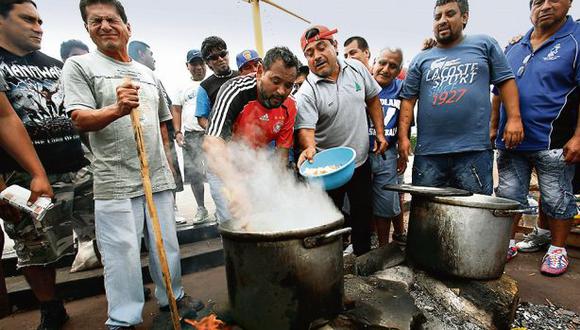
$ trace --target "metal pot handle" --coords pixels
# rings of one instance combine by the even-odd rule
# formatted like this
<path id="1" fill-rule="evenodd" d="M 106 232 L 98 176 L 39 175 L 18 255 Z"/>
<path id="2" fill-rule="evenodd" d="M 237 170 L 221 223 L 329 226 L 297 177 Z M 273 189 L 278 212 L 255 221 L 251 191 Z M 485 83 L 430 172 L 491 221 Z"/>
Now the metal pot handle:
<path id="1" fill-rule="evenodd" d="M 514 210 L 491 210 L 493 216 L 498 217 L 507 217 L 511 216 L 525 213 L 531 211 L 528 209 L 516 209 Z"/>
<path id="2" fill-rule="evenodd" d="M 305 238 L 303 241 L 304 247 L 308 249 L 317 247 L 323 245 L 340 237 L 344 234 L 349 233 L 352 229 L 349 227 L 347 227 L 324 234 L 319 235 Z"/>

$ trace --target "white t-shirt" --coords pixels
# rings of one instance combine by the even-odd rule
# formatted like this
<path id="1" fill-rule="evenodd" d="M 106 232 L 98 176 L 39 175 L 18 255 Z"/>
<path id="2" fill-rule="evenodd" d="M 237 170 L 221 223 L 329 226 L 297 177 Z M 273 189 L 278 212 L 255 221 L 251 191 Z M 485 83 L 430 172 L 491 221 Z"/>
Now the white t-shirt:
<path id="1" fill-rule="evenodd" d="M 176 96 L 173 100 L 173 105 L 182 106 L 182 125 L 185 131 L 204 131 L 204 129 L 199 125 L 196 117 L 195 116 L 196 106 L 196 102 L 198 91 L 201 81 L 195 81 L 190 79 L 187 85 L 183 89 L 178 92 Z"/>

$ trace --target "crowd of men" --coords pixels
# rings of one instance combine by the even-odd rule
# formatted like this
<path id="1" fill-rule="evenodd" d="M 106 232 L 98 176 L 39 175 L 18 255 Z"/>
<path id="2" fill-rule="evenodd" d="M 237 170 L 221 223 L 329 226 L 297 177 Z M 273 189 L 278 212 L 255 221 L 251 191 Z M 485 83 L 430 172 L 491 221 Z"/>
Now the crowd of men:
<path id="1" fill-rule="evenodd" d="M 308 28 L 298 39 L 308 65 L 303 65 L 287 47 L 273 47 L 262 57 L 251 48 L 236 55 L 237 71 L 230 68 L 227 43 L 218 36 L 207 37 L 198 48 L 187 51 L 185 64 L 192 80 L 171 98 L 156 75 L 154 54 L 146 42 L 131 40 L 131 27 L 123 5 L 117 0 L 81 0 L 79 6 L 82 19 L 96 49 L 93 53 L 81 41 L 71 40 L 61 44 L 62 62 L 41 53 L 42 19 L 32 0 L 1 0 L 0 11 L 0 190 L 15 183 L 31 189 L 30 203 L 40 196 L 52 197 L 55 206 L 40 226 L 25 214 L 0 201 L 0 216 L 4 221 L 4 230 L 14 241 L 19 267 L 40 303 L 41 319 L 38 329 L 60 329 L 69 317 L 55 289 L 55 261 L 74 252 L 71 224 L 78 236 L 96 240 L 104 267 L 109 329 L 130 329 L 142 322 L 142 311 L 145 300 L 140 260 L 141 236 L 148 246 L 150 271 L 161 313 L 169 310 L 152 227 L 140 175 L 140 165 L 129 114 L 139 107 L 155 203 L 158 212 L 174 295 L 181 310 L 202 309 L 204 304 L 188 296 L 182 285 L 174 192 L 183 190 L 183 182 L 190 184 L 197 207 L 195 223 L 207 222 L 212 216 L 206 208 L 204 183 L 208 182 L 219 222 L 237 217 L 235 201 L 244 191 L 229 191 L 228 199 L 223 194 L 223 182 L 238 180 L 227 146 L 230 141 L 242 141 L 253 148 L 273 148 L 282 163 L 311 161 L 318 151 L 345 145 L 356 151 L 354 176 L 344 186 L 327 192 L 338 209 L 348 211 L 346 226 L 352 227 L 351 239 L 356 256 L 369 252 L 374 231 L 380 246 L 389 243 L 390 223 L 394 228 L 392 239 L 403 245 L 406 240 L 399 194 L 381 189 L 383 185 L 398 183 L 411 154 L 410 127 L 416 122 L 417 136 L 412 173 L 412 184 L 435 187 L 454 187 L 489 196 L 494 193 L 492 171 L 496 147 L 499 184 L 494 194 L 527 205 L 531 170 L 537 171 L 541 196 L 539 226 L 521 242 L 509 241 L 508 261 L 520 251 L 547 249 L 540 271 L 548 276 L 564 274 L 568 265 L 565 243 L 576 210 L 574 181 L 575 163 L 580 162 L 580 67 L 580 26 L 568 14 L 573 0 L 530 0 L 531 28 L 523 37 L 513 40 L 504 51 L 490 35 L 464 35 L 469 18 L 468 0 L 435 0 L 432 41 L 412 61 L 404 77 L 402 50 L 386 46 L 373 59 L 367 41 L 358 35 L 344 41 L 343 56 L 338 55 L 337 30 L 318 25 Z M 0 264 L 0 313 L 7 313 L 7 295 Z M 183 149 L 184 175 L 180 173 L 175 145 Z M 80 197 L 95 199 L 88 207 Z M 206 66 L 212 73 L 206 78 Z M 494 95 L 490 102 L 490 85 Z"/>

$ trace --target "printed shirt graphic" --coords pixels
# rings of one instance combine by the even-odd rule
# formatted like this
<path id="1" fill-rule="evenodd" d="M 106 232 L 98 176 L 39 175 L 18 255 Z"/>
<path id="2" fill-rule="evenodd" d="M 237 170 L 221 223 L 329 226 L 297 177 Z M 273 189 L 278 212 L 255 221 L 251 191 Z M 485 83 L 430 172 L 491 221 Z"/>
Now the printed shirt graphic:
<path id="1" fill-rule="evenodd" d="M 215 106 L 211 113 L 207 134 L 220 137 L 225 140 L 236 139 L 241 139 L 255 148 L 267 146 L 270 142 L 275 142 L 278 148 L 291 148 L 293 141 L 293 133 L 296 114 L 296 108 L 294 98 L 288 97 L 279 108 L 266 109 L 257 99 L 257 85 L 255 75 L 246 75 L 231 80 L 224 84 L 218 95 Z"/>
<path id="2" fill-rule="evenodd" d="M 5 80 L 1 71 L 0 72 L 0 92 L 5 92 L 9 90 L 8 86 Z"/>
<path id="3" fill-rule="evenodd" d="M 378 96 L 382 106 L 383 114 L 385 136 L 390 148 L 396 144 L 397 138 L 397 128 L 401 102 L 399 98 L 399 94 L 402 87 L 402 80 L 394 79 L 390 84 L 382 89 Z M 370 150 L 372 151 L 373 147 L 374 136 L 376 136 L 376 131 L 371 120 L 369 120 L 369 136 L 371 136 Z"/>
<path id="4" fill-rule="evenodd" d="M 533 53 L 530 43 L 531 30 L 517 43 L 509 46 L 506 50 L 506 56 L 516 76 L 520 99 L 520 112 L 525 131 L 524 141 L 514 149 L 524 151 L 536 151 L 562 148 L 574 134 L 576 127 L 578 111 L 580 100 L 580 45 L 580 25 L 569 16 L 567 21 L 553 36 Z M 505 149 L 505 144 L 501 141 L 507 118 L 503 104 L 500 113 L 500 123 L 496 145 L 498 149 Z"/>
<path id="5" fill-rule="evenodd" d="M 134 61 L 127 63 L 117 61 L 99 52 L 95 52 L 70 58 L 66 62 L 63 69 L 63 76 L 66 111 L 70 113 L 75 110 L 96 110 L 117 103 L 116 88 L 128 77 L 139 86 L 140 120 L 143 130 L 144 143 L 148 159 L 153 193 L 175 188 L 174 180 L 164 151 L 160 129 L 160 122 L 172 119 L 167 103 L 165 95 L 157 79 L 152 71 L 143 65 Z M 93 164 L 94 172 L 94 198 L 104 200 L 134 198 L 144 194 L 140 172 L 140 164 L 131 119 L 128 115 L 117 119 L 101 130 L 88 133 L 90 144 L 95 157 Z"/>
<path id="6" fill-rule="evenodd" d="M 461 43 L 451 49 L 434 48 L 424 51 L 415 57 L 408 71 L 400 96 L 403 100 L 418 97 L 417 123 L 418 137 L 415 153 L 419 155 L 439 154 L 490 149 L 489 126 L 491 112 L 490 97 L 490 84 L 498 84 L 514 77 L 500 46 L 493 38 L 483 35 L 465 36 Z"/>
<path id="7" fill-rule="evenodd" d="M 71 120 L 65 113 L 63 103 L 63 95 L 59 81 L 61 74 L 62 63 L 40 52 L 36 51 L 22 57 L 15 55 L 0 47 L 0 74 L 4 79 L 7 87 L 5 92 L 8 99 L 15 111 L 22 121 L 31 139 L 37 153 L 44 167 L 49 174 L 75 171 L 86 165 L 87 161 L 84 157 L 78 133 L 74 128 Z M 0 147 L 0 173 L 16 170 L 23 171 L 21 167 Z"/>

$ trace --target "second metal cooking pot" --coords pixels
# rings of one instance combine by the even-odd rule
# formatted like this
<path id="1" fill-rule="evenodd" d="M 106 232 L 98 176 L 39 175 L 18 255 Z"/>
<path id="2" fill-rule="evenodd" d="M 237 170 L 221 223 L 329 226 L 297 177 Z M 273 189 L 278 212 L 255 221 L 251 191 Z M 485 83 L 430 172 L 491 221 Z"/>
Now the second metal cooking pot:
<path id="1" fill-rule="evenodd" d="M 502 275 L 506 261 L 506 257 L 514 214 L 524 212 L 518 209 L 519 204 L 513 200 L 483 195 L 477 195 L 457 197 L 434 197 L 422 195 L 413 195 L 409 222 L 407 252 L 408 259 L 413 264 L 432 272 L 479 280 L 494 279 Z"/>
<path id="2" fill-rule="evenodd" d="M 231 222 L 222 223 L 219 228 L 223 239 L 229 299 L 234 318 L 244 329 L 252 330 L 269 329 L 307 329 L 311 321 L 323 317 L 328 317 L 338 313 L 342 309 L 343 282 L 342 235 L 350 231 L 350 228 L 341 228 L 343 222 L 342 218 L 321 226 L 282 232 L 246 232 L 239 229 Z"/>

